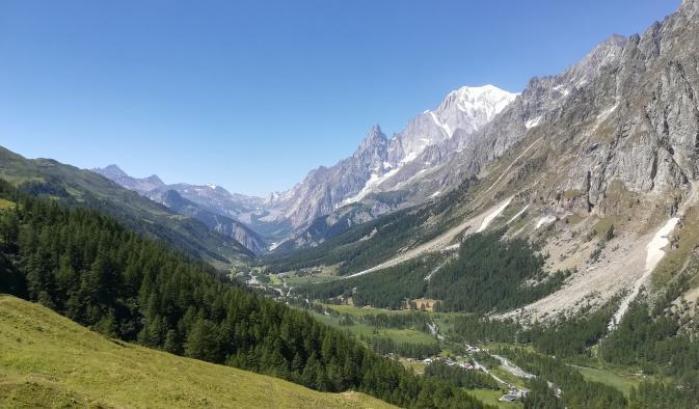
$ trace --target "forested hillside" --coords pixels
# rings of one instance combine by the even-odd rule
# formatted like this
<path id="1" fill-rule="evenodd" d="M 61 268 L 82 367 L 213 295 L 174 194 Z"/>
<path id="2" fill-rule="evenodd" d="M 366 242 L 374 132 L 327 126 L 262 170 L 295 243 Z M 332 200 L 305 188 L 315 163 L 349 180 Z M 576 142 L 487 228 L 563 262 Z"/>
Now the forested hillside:
<path id="1" fill-rule="evenodd" d="M 470 190 L 477 181 L 473 179 L 466 179 L 456 188 L 447 193 L 436 202 L 395 212 L 356 226 L 340 234 L 334 235 L 316 247 L 300 249 L 292 252 L 281 251 L 277 254 L 272 254 L 262 260 L 264 265 L 272 271 L 279 272 L 314 266 L 339 264 L 340 273 L 345 274 L 371 267 L 392 256 L 407 246 L 412 246 L 430 240 L 447 228 L 454 224 L 454 218 L 459 218 L 451 213 L 459 211 L 458 204 L 468 201 Z"/>
<path id="2" fill-rule="evenodd" d="M 503 230 L 473 234 L 462 242 L 456 255 L 433 254 L 405 262 L 390 268 L 351 278 L 304 286 L 297 290 L 315 299 L 326 299 L 342 296 L 351 296 L 354 304 L 393 308 L 402 307 L 404 300 L 425 297 L 437 300 L 436 309 L 442 311 L 456 311 L 477 312 L 504 311 L 524 305 L 558 289 L 567 275 L 563 272 L 547 273 L 544 268 L 544 258 L 524 239 L 503 240 Z"/>
<path id="3" fill-rule="evenodd" d="M 154 239 L 158 239 L 191 256 L 214 264 L 218 267 L 226 267 L 244 260 L 248 260 L 252 254 L 237 241 L 212 231 L 200 221 L 176 213 L 163 206 L 124 188 L 100 175 L 49 159 L 27 159 L 0 146 L 0 176 L 21 190 L 32 195 L 56 200 L 67 206 L 94 209 L 115 219 L 128 228 Z"/>
<path id="4" fill-rule="evenodd" d="M 223 363 L 284 378 L 321 391 L 359 390 L 404 407 L 434 407 L 479 408 L 481 404 L 461 390 L 445 382 L 417 377 L 396 362 L 379 357 L 345 334 L 317 322 L 307 314 L 264 298 L 234 284 L 205 264 L 187 259 L 158 243 L 141 237 L 95 211 L 82 209 L 65 209 L 53 201 L 35 199 L 18 192 L 4 181 L 0 186 L 0 196 L 8 202 L 0 214 L 0 250 L 4 267 L 0 290 L 35 300 L 82 324 L 114 337 L 212 362 Z"/>

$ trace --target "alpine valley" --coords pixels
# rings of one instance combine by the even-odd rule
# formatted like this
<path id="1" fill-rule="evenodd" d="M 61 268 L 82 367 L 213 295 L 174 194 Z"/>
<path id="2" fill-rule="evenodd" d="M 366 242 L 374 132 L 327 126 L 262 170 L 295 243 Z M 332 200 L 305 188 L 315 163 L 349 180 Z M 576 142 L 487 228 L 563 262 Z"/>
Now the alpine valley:
<path id="1" fill-rule="evenodd" d="M 0 408 L 200 408 L 255 407 L 608 409 L 699 408 L 699 0 L 684 0 L 677 10 L 638 35 L 612 35 L 560 74 L 532 78 L 519 94 L 491 85 L 465 86 L 449 92 L 439 105 L 414 116 L 399 132 L 387 137 L 379 125 L 371 126 L 352 155 L 331 166 L 319 166 L 289 190 L 260 197 L 232 193 L 218 185 L 167 184 L 159 176 L 133 177 L 115 165 L 85 171 L 50 159 L 27 159 L 4 148 L 0 152 L 0 294 L 0 361 Z"/>

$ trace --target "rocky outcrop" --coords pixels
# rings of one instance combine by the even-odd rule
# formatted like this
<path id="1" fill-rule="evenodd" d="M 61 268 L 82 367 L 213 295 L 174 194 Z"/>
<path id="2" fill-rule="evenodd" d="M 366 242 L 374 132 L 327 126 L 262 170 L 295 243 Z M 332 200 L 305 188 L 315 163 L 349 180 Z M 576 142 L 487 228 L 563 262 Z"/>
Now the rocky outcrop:
<path id="1" fill-rule="evenodd" d="M 674 192 L 685 192 L 698 177 L 697 150 L 699 146 L 699 73 L 699 22 L 697 18 L 697 1 L 685 1 L 678 12 L 651 27 L 642 35 L 635 35 L 625 42 L 620 57 L 612 62 L 588 85 L 565 105 L 558 118 L 547 126 L 568 130 L 569 135 L 561 138 L 569 144 L 553 141 L 561 154 L 574 154 L 577 160 L 566 166 L 567 174 L 561 182 L 564 190 L 575 189 L 585 191 L 592 209 L 604 200 L 608 189 L 614 183 L 621 183 L 626 190 L 634 193 L 667 197 Z"/>

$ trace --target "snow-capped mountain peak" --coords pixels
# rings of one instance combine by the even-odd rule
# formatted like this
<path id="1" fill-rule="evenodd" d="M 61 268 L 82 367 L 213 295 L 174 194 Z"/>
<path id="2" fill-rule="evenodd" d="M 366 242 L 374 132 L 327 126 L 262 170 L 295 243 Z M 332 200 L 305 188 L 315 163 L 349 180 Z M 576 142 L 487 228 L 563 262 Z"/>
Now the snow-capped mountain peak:
<path id="1" fill-rule="evenodd" d="M 449 93 L 434 114 L 439 119 L 447 125 L 451 125 L 448 116 L 455 116 L 455 110 L 460 111 L 465 118 L 460 118 L 462 125 L 466 126 L 466 131 L 475 131 L 490 121 L 517 97 L 518 93 L 512 93 L 501 89 L 493 85 L 488 84 L 486 85 L 473 87 L 469 86 L 462 87 Z"/>
<path id="2" fill-rule="evenodd" d="M 456 97 L 457 108 L 466 113 L 475 113 L 481 111 L 485 113 L 485 120 L 488 121 L 492 120 L 494 116 L 501 112 L 505 107 L 515 99 L 518 94 L 506 91 L 489 84 L 478 87 L 463 87 L 451 93 Z"/>
<path id="3" fill-rule="evenodd" d="M 518 96 L 492 85 L 474 87 L 463 87 L 449 93 L 436 109 L 426 111 L 416 117 L 399 133 L 388 139 L 377 124 L 371 128 L 352 156 L 329 168 L 321 167 L 309 173 L 305 180 L 293 188 L 270 201 L 282 210 L 277 213 L 289 219 L 294 227 L 305 226 L 316 217 L 326 214 L 343 206 L 363 200 L 372 193 L 392 188 L 427 170 L 440 164 L 438 157 L 423 157 L 431 149 L 439 147 L 445 151 L 450 151 L 453 140 L 457 134 L 460 141 L 472 134 L 490 121 Z"/>
<path id="4" fill-rule="evenodd" d="M 408 125 L 396 138 L 397 140 L 391 150 L 393 162 L 404 163 L 413 161 L 429 146 L 438 145 L 454 137 L 458 130 L 467 135 L 476 131 L 489 122 L 516 98 L 519 94 L 508 92 L 490 84 L 481 86 L 465 86 L 448 93 L 439 106 L 433 110 L 427 110 L 413 120 Z"/>

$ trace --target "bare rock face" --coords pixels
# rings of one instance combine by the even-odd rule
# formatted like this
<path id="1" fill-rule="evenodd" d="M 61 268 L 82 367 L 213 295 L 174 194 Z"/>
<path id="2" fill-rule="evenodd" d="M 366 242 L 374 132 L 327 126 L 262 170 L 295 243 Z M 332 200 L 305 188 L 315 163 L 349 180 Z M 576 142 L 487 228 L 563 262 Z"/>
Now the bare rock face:
<path id="1" fill-rule="evenodd" d="M 619 181 L 631 192 L 660 195 L 687 188 L 697 180 L 697 148 L 699 144 L 699 106 L 697 98 L 699 87 L 699 66 L 697 56 L 699 48 L 699 29 L 696 1 L 686 1 L 679 11 L 661 23 L 656 23 L 641 36 L 633 36 L 625 43 L 620 59 L 612 64 L 565 109 L 569 112 L 581 112 L 581 119 L 587 119 L 586 124 L 570 113 L 563 115 L 557 125 L 573 130 L 583 129 L 573 135 L 575 141 L 596 147 L 583 155 L 570 167 L 568 185 L 587 188 L 589 202 L 593 206 L 603 200 L 606 191 L 612 182 Z"/>
<path id="2" fill-rule="evenodd" d="M 238 221 L 226 216 L 211 211 L 183 197 L 180 193 L 175 190 L 165 190 L 157 193 L 152 192 L 150 199 L 159 203 L 180 214 L 188 216 L 198 220 L 205 224 L 208 228 L 225 236 L 233 238 L 249 250 L 256 254 L 260 254 L 266 252 L 267 246 L 264 240 L 257 234 L 248 227 Z"/>
<path id="3" fill-rule="evenodd" d="M 343 160 L 331 168 L 321 167 L 310 172 L 303 181 L 289 191 L 282 194 L 271 203 L 271 207 L 281 209 L 279 213 L 281 217 L 289 219 L 293 226 L 300 226 L 308 223 L 318 216 L 327 214 L 334 210 L 336 205 L 348 197 L 361 191 L 367 182 L 373 175 L 385 173 L 390 169 L 390 165 L 385 163 L 387 155 L 387 139 L 378 125 L 372 128 L 352 156 Z"/>

